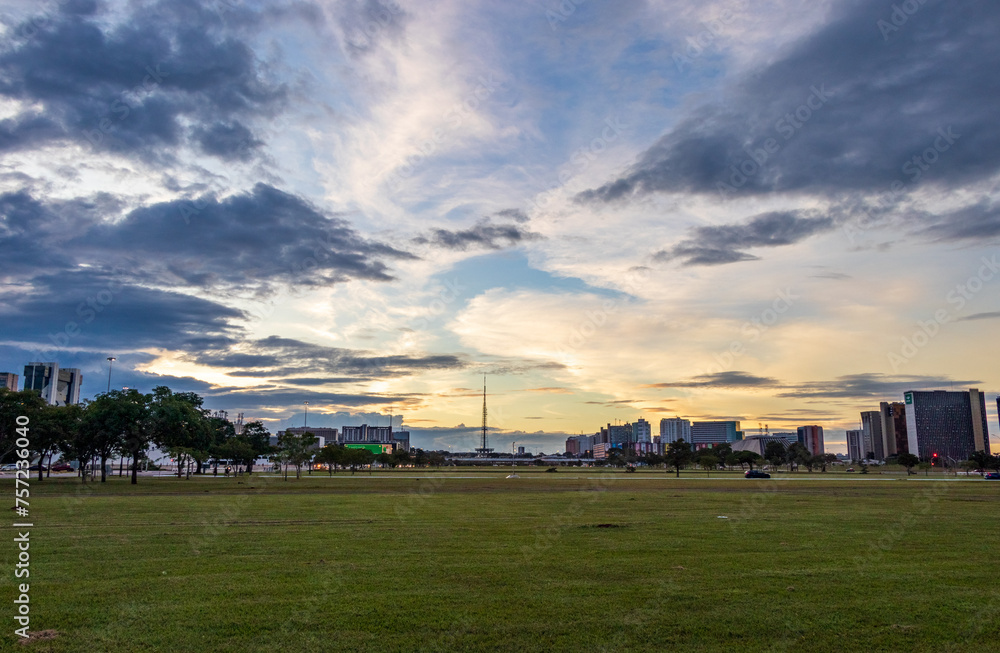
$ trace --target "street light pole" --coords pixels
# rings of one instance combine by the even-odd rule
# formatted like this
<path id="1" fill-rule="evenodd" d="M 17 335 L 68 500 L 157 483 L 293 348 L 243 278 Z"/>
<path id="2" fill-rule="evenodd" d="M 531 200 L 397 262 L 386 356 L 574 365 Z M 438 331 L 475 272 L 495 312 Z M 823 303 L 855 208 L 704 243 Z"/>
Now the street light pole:
<path id="1" fill-rule="evenodd" d="M 305 410 L 304 421 L 304 428 L 307 428 L 308 410 L 309 401 L 304 401 Z"/>
<path id="2" fill-rule="evenodd" d="M 110 393 L 111 381 L 111 375 L 113 363 L 117 357 L 111 356 L 106 358 L 109 362 L 109 368 L 108 385 L 107 392 Z"/>

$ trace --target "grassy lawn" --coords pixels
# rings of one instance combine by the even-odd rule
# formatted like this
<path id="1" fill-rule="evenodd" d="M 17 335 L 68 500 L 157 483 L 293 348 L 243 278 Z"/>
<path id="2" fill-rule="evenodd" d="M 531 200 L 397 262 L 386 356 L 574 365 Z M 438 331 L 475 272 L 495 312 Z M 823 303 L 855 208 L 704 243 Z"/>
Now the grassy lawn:
<path id="1" fill-rule="evenodd" d="M 557 475 L 519 469 L 521 479 L 503 479 L 509 469 L 447 472 L 413 471 L 295 478 L 141 478 L 137 488 L 116 477 L 84 488 L 74 477 L 32 482 L 31 577 L 32 630 L 55 629 L 59 636 L 15 650 L 56 651 L 733 651 L 1000 651 L 1000 593 L 996 562 L 1000 484 L 976 479 L 933 482 L 814 474 L 777 475 L 771 482 L 687 473 L 678 481 L 664 474 L 561 470 Z M 8 536 L 2 550 L 8 627 L 0 635 L 0 649 L 13 650 L 14 545 Z M 13 481 L 5 478 L 0 485 L 12 497 Z"/>

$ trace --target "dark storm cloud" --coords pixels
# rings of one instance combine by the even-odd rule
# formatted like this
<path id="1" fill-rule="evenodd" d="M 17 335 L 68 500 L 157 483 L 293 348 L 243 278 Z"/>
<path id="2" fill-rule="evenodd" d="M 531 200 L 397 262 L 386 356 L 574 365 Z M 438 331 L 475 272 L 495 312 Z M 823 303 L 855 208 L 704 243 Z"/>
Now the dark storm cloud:
<path id="1" fill-rule="evenodd" d="M 444 248 L 463 251 L 470 248 L 501 249 L 518 245 L 524 242 L 541 239 L 542 235 L 527 230 L 514 224 L 495 224 L 488 217 L 479 221 L 472 228 L 461 230 L 434 229 L 429 236 L 415 238 L 414 242 L 421 244 L 430 244 Z"/>
<path id="2" fill-rule="evenodd" d="M 35 274 L 57 267 L 71 269 L 81 264 L 104 268 L 117 265 L 149 285 L 184 285 L 210 289 L 215 286 L 237 286 L 281 282 L 307 286 L 356 279 L 384 281 L 393 279 L 383 258 L 413 258 L 410 254 L 362 238 L 344 219 L 328 216 L 302 199 L 260 183 L 252 191 L 218 199 L 209 194 L 195 199 L 164 202 L 133 210 L 118 222 L 107 222 L 106 217 L 120 212 L 121 204 L 113 195 L 100 194 L 88 199 L 43 203 L 25 191 L 0 195 L 0 255 L 4 256 L 8 273 Z"/>
<path id="3" fill-rule="evenodd" d="M 979 241 L 1000 237 L 1000 207 L 988 200 L 984 200 L 978 203 L 958 210 L 942 216 L 932 216 L 928 219 L 937 222 L 918 233 L 939 241 L 960 241 L 964 240 Z"/>
<path id="4" fill-rule="evenodd" d="M 249 280 L 283 280 L 305 285 L 326 284 L 351 279 L 388 280 L 393 278 L 379 257 L 408 258 L 413 256 L 382 244 L 362 239 L 344 219 L 325 215 L 302 199 L 264 184 L 257 184 L 252 192 L 234 195 L 221 200 L 208 195 L 191 201 L 175 200 L 135 210 L 119 223 L 97 226 L 72 246 L 102 257 L 111 257 L 115 251 L 127 251 L 132 256 L 146 256 L 165 272 L 187 283 L 201 286 L 216 283 L 240 284 Z"/>
<path id="5" fill-rule="evenodd" d="M 87 269 L 64 271 L 56 275 L 39 275 L 32 279 L 32 292 L 9 296 L 2 302 L 4 317 L 3 342 L 16 343 L 44 352 L 79 348 L 105 350 L 135 349 L 153 347 L 172 349 L 184 349 L 210 340 L 217 343 L 232 342 L 240 333 L 229 324 L 233 320 L 245 317 L 242 312 L 202 299 L 183 294 L 147 288 L 131 284 L 129 278 Z"/>
<path id="6" fill-rule="evenodd" d="M 291 410 L 301 409 L 303 401 L 310 401 L 310 408 L 319 410 L 326 406 L 345 407 L 358 407 L 372 405 L 392 405 L 403 406 L 419 402 L 418 398 L 402 395 L 347 394 L 280 389 L 270 390 L 238 390 L 231 388 L 223 388 L 204 392 L 206 400 L 211 399 L 213 404 L 258 410 L 262 408 L 276 408 L 295 407 Z"/>
<path id="7" fill-rule="evenodd" d="M 1000 123 L 995 118 L 1000 94 L 1000 39 L 1000 4 L 968 0 L 926 0 L 896 31 L 879 26 L 878 20 L 889 20 L 897 4 L 885 1 L 846 3 L 832 22 L 806 38 L 733 91 L 725 105 L 702 106 L 650 147 L 622 177 L 578 196 L 579 201 L 610 201 L 657 192 L 742 192 L 805 191 L 835 195 L 843 191 L 887 192 L 895 181 L 904 187 L 924 179 L 951 185 L 969 182 L 994 174 L 1000 164 Z"/>
<path id="8" fill-rule="evenodd" d="M 241 370 L 239 375 L 278 378 L 291 375 L 325 373 L 331 374 L 335 380 L 348 376 L 358 381 L 380 378 L 408 376 L 426 370 L 460 369 L 468 365 L 467 361 L 456 355 L 436 355 L 420 356 L 398 355 L 374 355 L 365 351 L 322 346 L 293 339 L 271 336 L 266 338 L 243 343 L 249 351 L 226 349 L 205 351 L 190 355 L 191 360 L 199 364 L 214 367 L 243 367 L 248 368 L 245 372 Z M 302 382 L 302 379 L 291 378 L 288 383 Z"/>
<path id="9" fill-rule="evenodd" d="M 15 34 L 31 33 L 30 38 L 13 38 L 0 52 L 0 95 L 43 107 L 41 114 L 31 109 L 0 123 L 0 152 L 39 147 L 51 141 L 69 141 L 157 160 L 168 158 L 172 150 L 186 144 L 223 159 L 247 159 L 259 143 L 245 124 L 245 119 L 272 116 L 284 106 L 288 95 L 286 87 L 269 76 L 269 64 L 257 58 L 249 43 L 252 33 L 281 16 L 312 15 L 302 4 L 258 13 L 238 4 L 204 3 L 189 0 L 168 0 L 161 2 L 131 4 L 124 18 L 102 11 L 105 6 L 92 3 L 59 3 L 59 11 L 13 27 Z"/>
<path id="10" fill-rule="evenodd" d="M 661 262 L 679 259 L 687 266 L 700 265 L 716 265 L 758 259 L 742 250 L 755 247 L 772 247 L 793 244 L 815 234 L 833 229 L 834 221 L 828 217 L 804 217 L 807 213 L 794 211 L 765 213 L 754 217 L 745 223 L 695 227 L 690 237 L 668 249 L 655 253 L 653 259 Z"/>
<path id="11" fill-rule="evenodd" d="M 776 379 L 758 376 L 742 371 L 728 371 L 712 374 L 704 374 L 696 376 L 686 381 L 658 383 L 642 386 L 649 388 L 696 388 L 711 387 L 734 388 L 761 387 L 773 387 L 779 384 Z"/>

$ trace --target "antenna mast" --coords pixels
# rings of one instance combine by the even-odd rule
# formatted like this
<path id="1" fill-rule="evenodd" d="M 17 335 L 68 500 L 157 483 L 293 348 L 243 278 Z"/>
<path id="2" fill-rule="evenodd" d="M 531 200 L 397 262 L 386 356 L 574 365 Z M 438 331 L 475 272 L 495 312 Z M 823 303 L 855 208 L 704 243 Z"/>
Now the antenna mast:
<path id="1" fill-rule="evenodd" d="M 494 451 L 488 445 L 487 407 L 486 398 L 486 378 L 484 374 L 483 404 L 482 417 L 482 423 L 481 446 L 475 450 L 481 457 L 487 457 Z"/>

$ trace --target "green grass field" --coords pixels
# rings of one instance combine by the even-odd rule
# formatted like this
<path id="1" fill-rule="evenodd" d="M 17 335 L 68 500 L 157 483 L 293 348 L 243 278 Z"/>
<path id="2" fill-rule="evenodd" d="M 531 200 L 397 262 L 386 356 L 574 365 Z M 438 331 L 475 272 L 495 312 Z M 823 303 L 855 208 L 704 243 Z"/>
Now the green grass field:
<path id="1" fill-rule="evenodd" d="M 554 475 L 523 469 L 519 479 L 505 480 L 506 469 L 451 472 L 414 471 L 294 478 L 141 479 L 136 488 L 117 478 L 83 487 L 75 477 L 31 482 L 31 630 L 53 629 L 58 636 L 17 647 L 13 619 L 15 545 L 9 535 L 3 545 L 6 623 L 0 649 L 44 651 L 824 651 L 1000 651 L 1000 593 L 997 570 L 999 483 L 978 480 L 893 480 L 799 473 L 796 480 L 751 481 L 736 477 L 663 474 L 562 470 Z M 7 478 L 0 485 L 12 498 L 14 482 Z"/>

